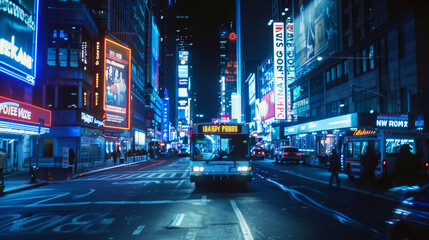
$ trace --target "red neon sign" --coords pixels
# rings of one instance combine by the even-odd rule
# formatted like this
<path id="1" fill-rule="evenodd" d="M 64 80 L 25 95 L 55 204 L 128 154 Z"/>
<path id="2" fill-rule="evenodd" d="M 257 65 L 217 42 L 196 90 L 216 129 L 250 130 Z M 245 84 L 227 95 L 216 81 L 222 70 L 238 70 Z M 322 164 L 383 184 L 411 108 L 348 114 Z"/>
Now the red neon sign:
<path id="1" fill-rule="evenodd" d="M 51 111 L 32 105 L 4 97 L 0 97 L 0 119 L 5 119 L 22 122 L 33 124 L 39 124 L 39 119 L 44 119 L 44 126 L 51 126 Z"/>

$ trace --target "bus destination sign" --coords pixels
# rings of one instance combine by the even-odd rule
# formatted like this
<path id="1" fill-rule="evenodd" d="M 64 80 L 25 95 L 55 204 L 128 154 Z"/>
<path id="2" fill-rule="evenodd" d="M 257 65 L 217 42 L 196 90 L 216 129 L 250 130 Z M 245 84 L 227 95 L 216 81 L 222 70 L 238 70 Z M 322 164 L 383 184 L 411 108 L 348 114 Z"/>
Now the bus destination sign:
<path id="1" fill-rule="evenodd" d="M 201 133 L 241 133 L 242 131 L 242 126 L 240 125 L 230 125 L 232 124 L 226 125 L 218 125 L 214 124 L 212 125 L 199 125 L 198 127 L 198 131 Z"/>

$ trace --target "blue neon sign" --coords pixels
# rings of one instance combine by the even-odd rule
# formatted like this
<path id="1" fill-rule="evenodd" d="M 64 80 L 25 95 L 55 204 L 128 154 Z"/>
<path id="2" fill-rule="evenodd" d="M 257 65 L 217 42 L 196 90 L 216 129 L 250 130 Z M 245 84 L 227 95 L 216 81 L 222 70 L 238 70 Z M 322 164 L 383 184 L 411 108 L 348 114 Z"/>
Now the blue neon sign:
<path id="1" fill-rule="evenodd" d="M 39 0 L 0 0 L 0 71 L 34 86 L 35 85 L 37 46 Z"/>

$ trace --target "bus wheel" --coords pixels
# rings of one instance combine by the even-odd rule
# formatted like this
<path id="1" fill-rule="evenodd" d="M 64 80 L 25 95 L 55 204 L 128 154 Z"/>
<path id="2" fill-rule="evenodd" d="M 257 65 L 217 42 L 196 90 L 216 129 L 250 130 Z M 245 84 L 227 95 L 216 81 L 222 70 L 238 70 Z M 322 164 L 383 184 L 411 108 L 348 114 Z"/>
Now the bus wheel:
<path id="1" fill-rule="evenodd" d="M 350 181 L 355 179 L 354 178 L 354 177 L 351 173 L 351 168 L 350 164 L 347 164 L 346 171 L 347 176 L 348 174 L 348 178 Z"/>

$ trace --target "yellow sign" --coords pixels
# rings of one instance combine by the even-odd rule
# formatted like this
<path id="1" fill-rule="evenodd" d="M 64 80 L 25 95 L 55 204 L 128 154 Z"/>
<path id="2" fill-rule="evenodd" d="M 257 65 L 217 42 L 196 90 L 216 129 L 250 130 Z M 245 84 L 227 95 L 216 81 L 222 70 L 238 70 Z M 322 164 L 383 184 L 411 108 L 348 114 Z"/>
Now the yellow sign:
<path id="1" fill-rule="evenodd" d="M 376 131 L 363 129 L 364 130 L 358 130 L 354 131 L 353 136 L 358 136 L 367 135 L 376 134 Z"/>
<path id="2" fill-rule="evenodd" d="M 202 133 L 241 133 L 241 125 L 200 125 L 198 129 L 199 132 Z"/>

